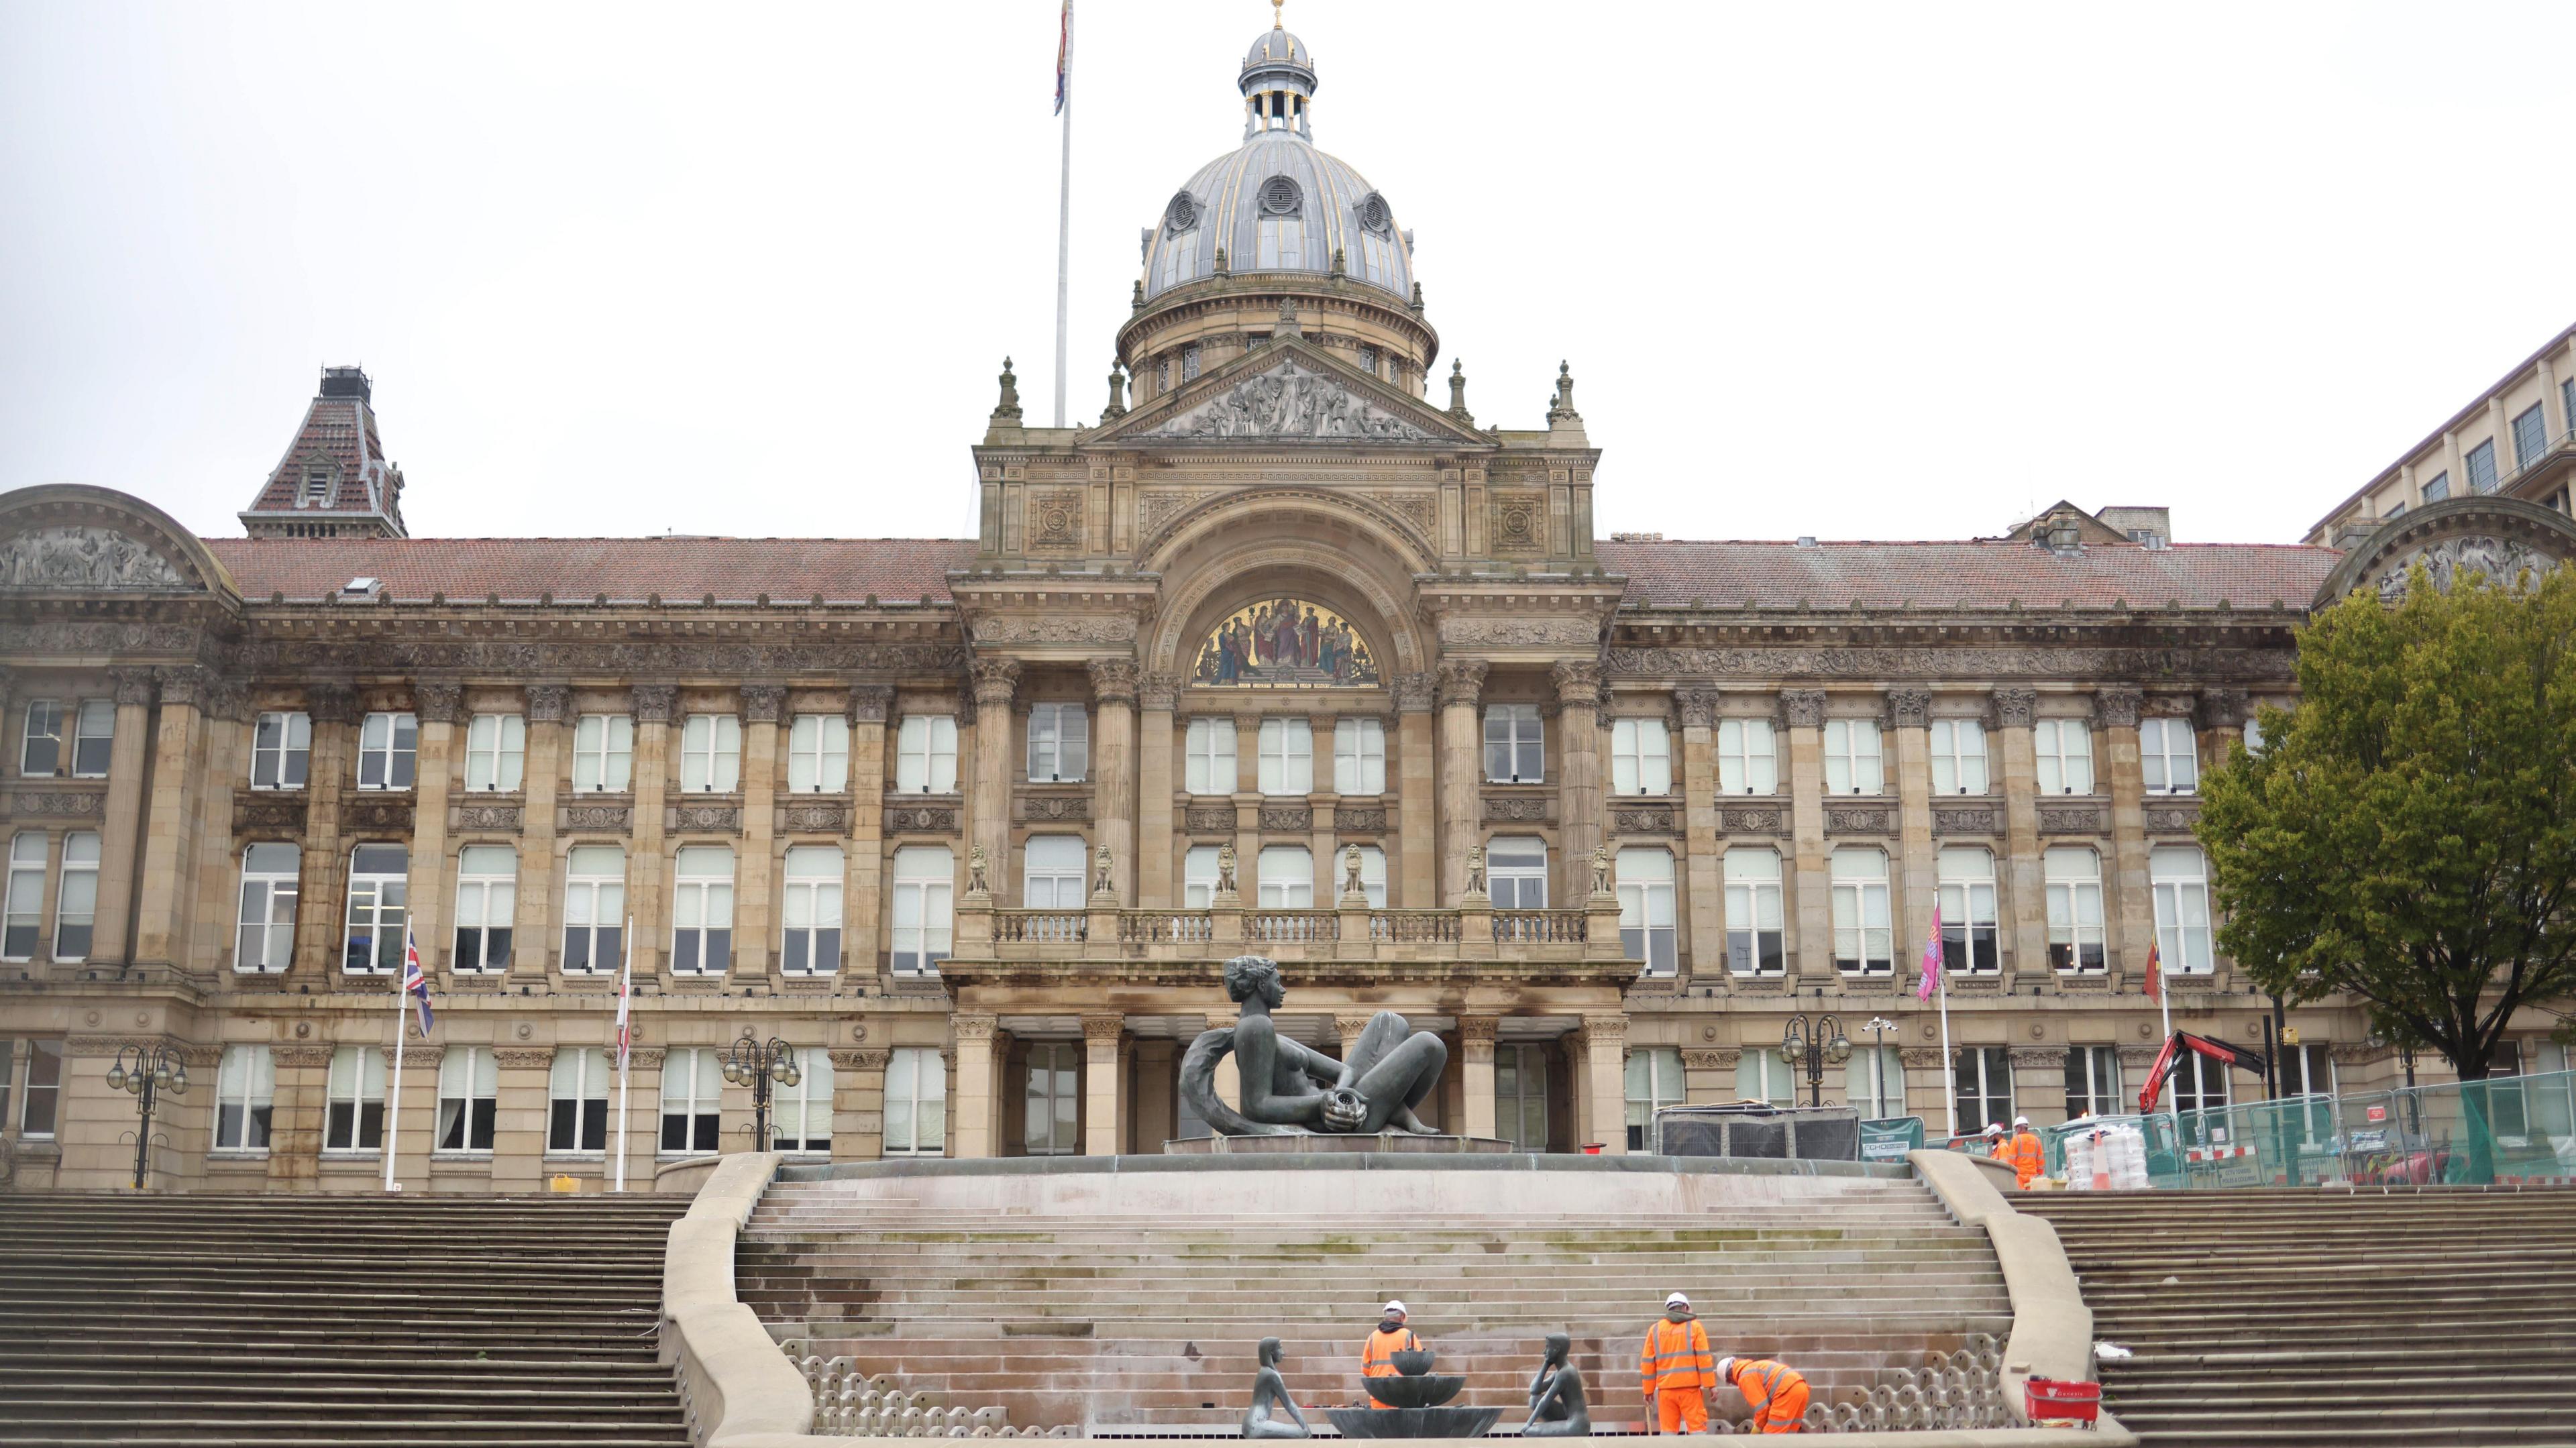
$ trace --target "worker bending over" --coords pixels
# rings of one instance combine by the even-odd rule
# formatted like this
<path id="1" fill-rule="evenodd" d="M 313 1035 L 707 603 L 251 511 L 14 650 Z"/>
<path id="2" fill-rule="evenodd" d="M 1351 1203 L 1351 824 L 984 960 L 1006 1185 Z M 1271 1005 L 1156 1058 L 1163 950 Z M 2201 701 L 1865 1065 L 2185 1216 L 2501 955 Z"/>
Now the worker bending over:
<path id="1" fill-rule="evenodd" d="M 2014 1132 L 1997 1156 L 2014 1168 L 2017 1188 L 2027 1189 L 2035 1179 L 2044 1173 L 2045 1155 L 2044 1145 L 2031 1126 L 2027 1116 L 2017 1116 L 2014 1123 Z"/>
<path id="2" fill-rule="evenodd" d="M 1803 1418 L 1810 1399 L 1810 1387 L 1802 1375 L 1779 1361 L 1744 1359 L 1729 1356 L 1717 1363 L 1716 1374 L 1721 1381 L 1739 1388 L 1751 1408 L 1753 1433 L 1781 1434 L 1803 1432 Z"/>
<path id="3" fill-rule="evenodd" d="M 1687 1296 L 1677 1291 L 1666 1298 L 1664 1317 L 1650 1326 L 1643 1343 L 1640 1372 L 1647 1405 L 1662 1433 L 1706 1433 L 1709 1416 L 1708 1396 L 1717 1383 L 1710 1342 L 1704 1325 L 1692 1314 Z"/>
<path id="4" fill-rule="evenodd" d="M 1381 1321 L 1364 1342 L 1362 1365 L 1363 1377 L 1395 1377 L 1401 1375 L 1393 1360 L 1395 1352 L 1421 1350 L 1420 1340 L 1406 1327 L 1407 1311 L 1402 1300 L 1389 1300 L 1382 1309 Z M 1367 1404 L 1374 1408 L 1386 1407 L 1373 1397 L 1366 1397 Z"/>

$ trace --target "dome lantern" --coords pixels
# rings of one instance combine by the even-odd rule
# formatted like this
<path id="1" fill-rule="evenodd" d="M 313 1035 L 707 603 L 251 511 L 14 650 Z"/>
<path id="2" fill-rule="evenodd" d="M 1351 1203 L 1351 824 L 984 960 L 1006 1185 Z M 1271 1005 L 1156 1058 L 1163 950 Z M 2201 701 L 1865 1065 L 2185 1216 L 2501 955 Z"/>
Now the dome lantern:
<path id="1" fill-rule="evenodd" d="M 1309 49 L 1296 35 L 1285 31 L 1279 15 L 1283 0 L 1274 0 L 1274 29 L 1257 37 L 1245 54 L 1238 83 L 1247 103 L 1245 140 L 1262 131 L 1288 131 L 1311 140 L 1308 115 L 1318 83 Z"/>

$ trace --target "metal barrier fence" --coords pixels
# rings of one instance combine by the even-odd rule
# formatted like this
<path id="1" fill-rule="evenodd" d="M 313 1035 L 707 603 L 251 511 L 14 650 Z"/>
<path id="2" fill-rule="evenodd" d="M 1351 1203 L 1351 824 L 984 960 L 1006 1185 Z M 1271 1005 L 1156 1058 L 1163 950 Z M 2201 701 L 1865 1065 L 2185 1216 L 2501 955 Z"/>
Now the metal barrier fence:
<path id="1" fill-rule="evenodd" d="M 2382 1090 L 2303 1096 L 2176 1113 L 2090 1118 L 2042 1129 L 2050 1175 L 2063 1175 L 2065 1140 L 2104 1125 L 2134 1126 L 2144 1134 L 2149 1177 L 2159 1190 L 2266 1185 L 2576 1183 L 2576 1071 Z"/>

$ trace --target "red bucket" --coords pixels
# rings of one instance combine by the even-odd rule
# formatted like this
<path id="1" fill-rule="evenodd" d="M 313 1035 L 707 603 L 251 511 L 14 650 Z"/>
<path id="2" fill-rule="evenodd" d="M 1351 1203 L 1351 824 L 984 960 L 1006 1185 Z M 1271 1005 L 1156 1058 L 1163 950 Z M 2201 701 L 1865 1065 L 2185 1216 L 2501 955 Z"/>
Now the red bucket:
<path id="1" fill-rule="evenodd" d="M 1584 1143 L 1581 1148 L 1584 1154 L 1597 1156 L 1603 1153 L 1604 1143 Z"/>
<path id="2" fill-rule="evenodd" d="M 2029 1418 L 2035 1423 L 2044 1421 L 2096 1423 L 2100 1410 L 2101 1388 L 2098 1383 L 2030 1378 L 2026 1384 L 2026 1407 Z"/>

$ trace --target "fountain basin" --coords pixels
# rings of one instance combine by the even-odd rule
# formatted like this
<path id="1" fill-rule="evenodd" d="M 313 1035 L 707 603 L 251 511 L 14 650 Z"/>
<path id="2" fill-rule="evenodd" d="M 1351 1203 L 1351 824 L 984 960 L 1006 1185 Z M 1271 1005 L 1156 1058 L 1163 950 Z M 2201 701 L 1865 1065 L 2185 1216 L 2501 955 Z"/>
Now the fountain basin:
<path id="1" fill-rule="evenodd" d="M 1327 1408 L 1325 1412 L 1344 1438 L 1481 1438 L 1493 1427 L 1501 1412 L 1499 1408 L 1428 1407 L 1374 1408 Z"/>

